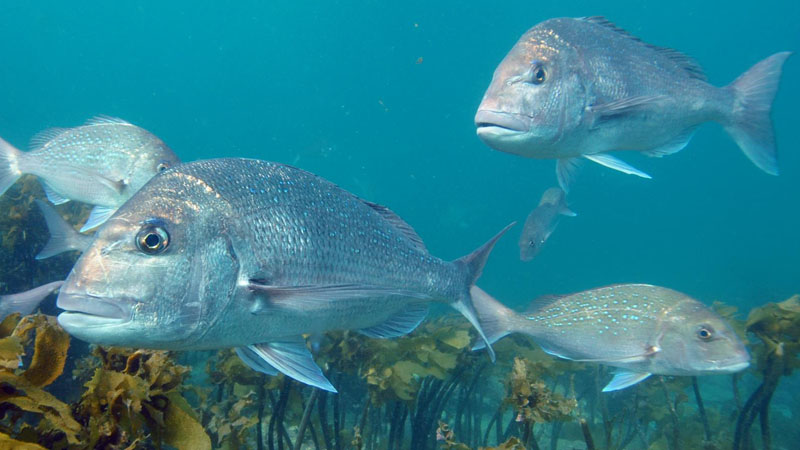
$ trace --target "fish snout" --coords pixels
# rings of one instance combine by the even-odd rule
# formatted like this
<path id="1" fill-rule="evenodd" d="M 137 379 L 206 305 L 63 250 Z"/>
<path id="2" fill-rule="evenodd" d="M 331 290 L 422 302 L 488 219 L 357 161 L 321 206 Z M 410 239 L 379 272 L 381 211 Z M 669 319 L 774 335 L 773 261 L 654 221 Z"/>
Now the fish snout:
<path id="1" fill-rule="evenodd" d="M 480 135 L 482 130 L 486 131 L 490 130 L 495 132 L 502 131 L 509 133 L 524 133 L 530 129 L 530 118 L 517 114 L 485 109 L 479 109 L 476 114 L 474 121 Z"/>
<path id="2" fill-rule="evenodd" d="M 62 290 L 57 299 L 57 306 L 69 313 L 79 313 L 85 315 L 94 316 L 100 318 L 129 320 L 132 316 L 134 301 L 124 298 L 108 298 L 88 293 L 80 293 L 65 291 Z"/>

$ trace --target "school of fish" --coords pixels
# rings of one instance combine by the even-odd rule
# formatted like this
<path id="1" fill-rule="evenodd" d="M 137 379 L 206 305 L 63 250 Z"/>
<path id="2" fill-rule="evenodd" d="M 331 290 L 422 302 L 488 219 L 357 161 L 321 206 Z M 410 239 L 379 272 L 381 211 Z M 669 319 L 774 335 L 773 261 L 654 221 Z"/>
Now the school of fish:
<path id="1" fill-rule="evenodd" d="M 319 389 L 337 392 L 314 359 L 304 336 L 332 330 L 355 330 L 370 338 L 396 338 L 411 332 L 425 319 L 430 303 L 450 304 L 470 322 L 479 338 L 474 349 L 485 348 L 494 362 L 493 342 L 513 332 L 529 336 L 545 351 L 557 358 L 608 365 L 619 369 L 603 391 L 621 390 L 655 375 L 687 376 L 739 372 L 751 361 L 744 343 L 721 317 L 695 299 L 671 289 L 643 284 L 622 284 L 536 300 L 526 312 L 514 312 L 475 285 L 494 245 L 511 225 L 464 257 L 448 262 L 431 255 L 412 227 L 388 208 L 360 198 L 311 173 L 280 163 L 238 158 L 211 159 L 181 163 L 175 153 L 155 135 L 122 119 L 98 117 L 79 127 L 47 130 L 34 138 L 31 152 L 22 152 L 0 138 L 0 196 L 25 173 L 38 177 L 51 204 L 57 205 L 72 200 L 95 205 L 88 220 L 78 231 L 44 200 L 35 201 L 52 236 L 36 257 L 41 260 L 70 250 L 82 253 L 66 279 L 0 298 L 1 313 L 30 313 L 49 295 L 58 290 L 59 324 L 72 335 L 90 343 L 154 349 L 185 350 L 232 348 L 254 370 L 271 375 L 281 373 Z M 526 219 L 519 238 L 520 260 L 529 261 L 537 256 L 563 216 L 575 216 L 566 201 L 578 161 L 585 159 L 630 174 L 651 177 L 608 152 L 633 149 L 658 158 L 684 149 L 700 123 L 718 121 L 755 165 L 771 175 L 779 174 L 770 111 L 788 51 L 766 57 L 726 87 L 709 85 L 698 64 L 678 51 L 647 44 L 600 17 L 548 19 L 527 31 L 500 63 L 474 117 L 478 137 L 491 148 L 531 158 L 556 160 L 558 187 L 548 189 Z"/>

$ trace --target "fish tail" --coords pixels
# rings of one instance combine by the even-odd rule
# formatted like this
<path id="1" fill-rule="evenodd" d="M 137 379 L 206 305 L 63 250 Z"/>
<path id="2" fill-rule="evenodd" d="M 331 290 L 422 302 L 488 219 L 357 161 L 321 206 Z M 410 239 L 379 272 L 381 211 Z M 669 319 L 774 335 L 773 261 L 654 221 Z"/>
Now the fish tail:
<path id="1" fill-rule="evenodd" d="M 48 296 L 60 287 L 65 281 L 56 281 L 32 289 L 21 293 L 0 296 L 0 316 L 5 317 L 10 314 L 19 313 L 22 315 L 28 315 Z"/>
<path id="2" fill-rule="evenodd" d="M 17 181 L 22 174 L 19 168 L 19 157 L 21 156 L 21 152 L 10 144 L 1 138 L 0 139 L 0 196 Z"/>
<path id="3" fill-rule="evenodd" d="M 779 52 L 759 62 L 725 88 L 731 90 L 734 96 L 734 107 L 728 122 L 725 124 L 725 128 L 745 154 L 755 165 L 767 173 L 773 175 L 778 175 L 777 154 L 773 127 L 770 115 L 772 103 L 777 91 L 784 62 L 790 56 L 791 52 Z"/>
<path id="4" fill-rule="evenodd" d="M 520 331 L 519 323 L 520 319 L 516 313 L 502 304 L 487 293 L 478 287 L 473 285 L 470 289 L 470 294 L 485 335 L 485 340 L 477 342 L 471 350 L 478 350 L 487 346 L 487 343 L 492 344 L 509 334 Z"/>
<path id="5" fill-rule="evenodd" d="M 460 312 L 475 328 L 486 346 L 491 359 L 494 363 L 495 359 L 495 353 L 491 346 L 490 340 L 484 332 L 482 325 L 478 318 L 476 311 L 474 292 L 480 291 L 487 298 L 492 299 L 488 295 L 474 285 L 476 281 L 480 276 L 490 253 L 493 248 L 502 235 L 515 224 L 515 222 L 508 225 L 485 244 L 471 253 L 457 260 L 456 263 L 462 265 L 466 268 L 469 287 L 468 293 L 464 295 L 453 304 L 454 308 Z"/>
<path id="6" fill-rule="evenodd" d="M 43 249 L 36 255 L 35 259 L 39 260 L 51 257 L 70 250 L 83 250 L 86 245 L 82 245 L 81 241 L 84 236 L 80 234 L 71 226 L 51 207 L 43 201 L 36 199 L 35 201 L 43 216 L 50 234 L 50 238 Z"/>

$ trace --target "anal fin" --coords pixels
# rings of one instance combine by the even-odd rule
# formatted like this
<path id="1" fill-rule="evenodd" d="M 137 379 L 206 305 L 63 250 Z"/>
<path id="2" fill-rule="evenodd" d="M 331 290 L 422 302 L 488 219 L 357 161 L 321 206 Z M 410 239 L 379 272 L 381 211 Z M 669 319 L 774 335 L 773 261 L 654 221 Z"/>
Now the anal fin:
<path id="1" fill-rule="evenodd" d="M 270 367 L 298 381 L 336 394 L 336 390 L 323 374 L 320 368 L 315 362 L 302 337 L 282 341 L 257 344 L 248 346 L 241 352 L 237 349 L 239 356 L 246 355 L 242 359 L 257 371 L 267 373 Z M 262 359 L 265 363 L 260 363 L 256 358 Z M 258 364 L 251 364 L 258 361 Z"/>
<path id="2" fill-rule="evenodd" d="M 644 154 L 651 157 L 661 157 L 679 152 L 680 151 L 687 146 L 693 135 L 697 127 L 690 127 L 689 129 L 685 130 L 666 143 L 658 147 L 641 152 Z"/>
<path id="3" fill-rule="evenodd" d="M 249 347 L 238 347 L 234 349 L 237 355 L 247 366 L 256 371 L 267 375 L 274 376 L 278 374 L 278 370 L 273 367 L 262 358 L 253 350 Z"/>
<path id="4" fill-rule="evenodd" d="M 624 389 L 640 382 L 652 375 L 650 372 L 634 372 L 621 370 L 615 373 L 612 379 L 602 390 L 604 392 L 609 392 Z"/>
<path id="5" fill-rule="evenodd" d="M 428 312 L 427 305 L 418 303 L 410 305 L 402 311 L 394 315 L 385 321 L 377 325 L 370 327 L 358 330 L 363 335 L 374 338 L 393 338 L 408 334 L 416 328 L 425 318 Z"/>
<path id="6" fill-rule="evenodd" d="M 49 186 L 46 182 L 42 182 L 41 184 L 45 193 L 45 194 L 48 199 L 52 204 L 57 205 L 63 204 L 71 200 L 64 197 Z"/>
<path id="7" fill-rule="evenodd" d="M 89 217 L 86 222 L 80 230 L 80 232 L 85 232 L 99 226 L 108 220 L 113 214 L 116 210 L 116 208 L 101 206 L 98 205 L 93 208 L 91 212 Z"/>
<path id="8" fill-rule="evenodd" d="M 566 193 L 568 193 L 570 187 L 573 182 L 578 170 L 579 158 L 565 158 L 561 159 L 558 159 L 556 163 L 556 173 L 558 182 L 561 189 Z"/>
<path id="9" fill-rule="evenodd" d="M 592 154 L 583 155 L 583 157 L 606 167 L 628 174 L 637 176 L 648 179 L 652 178 L 650 175 L 628 164 L 623 161 L 608 154 L 602 153 Z"/>

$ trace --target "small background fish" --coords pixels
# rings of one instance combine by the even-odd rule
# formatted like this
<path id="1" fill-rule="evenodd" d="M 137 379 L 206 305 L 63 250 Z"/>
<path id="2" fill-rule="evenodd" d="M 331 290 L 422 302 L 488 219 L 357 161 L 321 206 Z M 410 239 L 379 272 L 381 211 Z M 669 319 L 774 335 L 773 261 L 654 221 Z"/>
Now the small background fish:
<path id="1" fill-rule="evenodd" d="M 72 200 L 96 205 L 82 231 L 93 228 L 104 222 L 113 212 L 154 175 L 178 163 L 178 158 L 164 142 L 146 130 L 120 119 L 107 117 L 97 117 L 88 121 L 85 125 L 73 128 L 56 128 L 45 130 L 31 140 L 32 151 L 21 152 L 0 138 L 0 196 L 23 174 L 31 174 L 39 177 L 49 200 L 56 205 Z"/>
<path id="2" fill-rule="evenodd" d="M 521 261 L 530 261 L 537 255 L 546 241 L 555 229 L 558 224 L 561 215 L 568 216 L 577 216 L 567 205 L 565 193 L 562 189 L 556 187 L 547 189 L 543 194 L 538 205 L 526 218 L 519 240 L 520 257 Z"/>

